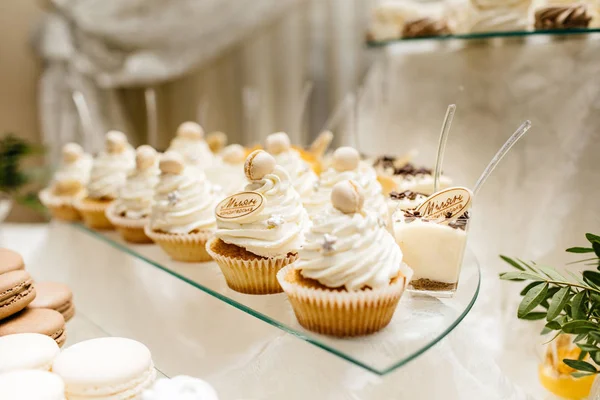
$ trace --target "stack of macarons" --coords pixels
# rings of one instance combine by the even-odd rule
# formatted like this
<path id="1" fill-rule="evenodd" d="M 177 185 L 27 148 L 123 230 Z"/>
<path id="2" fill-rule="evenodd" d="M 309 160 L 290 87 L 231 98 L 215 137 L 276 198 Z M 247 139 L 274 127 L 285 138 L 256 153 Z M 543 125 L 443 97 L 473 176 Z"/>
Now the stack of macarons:
<path id="1" fill-rule="evenodd" d="M 17 253 L 8 249 L 0 249 L 0 337 L 22 333 L 36 333 L 48 336 L 54 340 L 58 346 L 62 346 L 66 339 L 66 332 L 65 321 L 70 319 L 74 314 L 74 309 L 71 290 L 65 285 L 56 283 L 35 283 L 25 269 L 23 258 Z"/>
<path id="2" fill-rule="evenodd" d="M 61 352 L 56 342 L 47 336 L 33 333 L 24 333 L 0 337 L 0 399 L 28 399 L 45 400 L 84 399 L 140 399 L 144 391 L 150 389 L 156 377 L 156 372 L 149 349 L 143 344 L 131 339 L 112 337 L 94 339 L 78 343 Z M 179 397 L 169 397 L 174 400 Z"/>

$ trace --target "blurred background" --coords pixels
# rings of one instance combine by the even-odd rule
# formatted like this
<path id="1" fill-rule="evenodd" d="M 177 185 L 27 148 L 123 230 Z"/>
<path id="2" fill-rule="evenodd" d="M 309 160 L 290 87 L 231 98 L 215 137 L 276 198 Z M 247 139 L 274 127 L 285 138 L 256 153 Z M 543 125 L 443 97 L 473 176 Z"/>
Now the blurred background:
<path id="1" fill-rule="evenodd" d="M 599 0 L 412 0 L 381 1 L 373 0 L 43 0 L 35 1 L 3 0 L 0 17 L 0 136 L 11 132 L 33 145 L 45 145 L 45 153 L 28 158 L 25 164 L 40 167 L 47 175 L 57 163 L 63 143 L 77 140 L 89 153 L 100 150 L 106 130 L 122 129 L 134 145 L 146 143 L 164 151 L 181 121 L 198 120 L 207 132 L 219 130 L 227 133 L 230 143 L 256 144 L 274 131 L 286 131 L 295 143 L 305 147 L 325 127 L 335 132 L 334 146 L 351 144 L 367 155 L 402 155 L 417 149 L 416 163 L 433 167 L 441 124 L 448 104 L 458 105 L 443 169 L 457 184 L 471 187 L 495 153 L 524 119 L 532 120 L 533 128 L 500 165 L 476 199 L 470 242 L 483 267 L 483 290 L 470 322 L 496 362 L 517 383 L 527 385 L 536 369 L 518 357 L 531 352 L 538 330 L 516 320 L 517 288 L 500 287 L 496 273 L 505 268 L 497 257 L 500 252 L 555 265 L 565 262 L 564 248 L 583 244 L 583 233 L 599 231 L 600 83 Z M 12 221 L 43 220 L 39 213 L 18 204 L 8 217 Z M 563 18 L 536 12 L 549 5 L 561 7 Z M 515 336 L 532 339 L 513 344 Z M 583 15 L 574 7 L 586 7 Z"/>

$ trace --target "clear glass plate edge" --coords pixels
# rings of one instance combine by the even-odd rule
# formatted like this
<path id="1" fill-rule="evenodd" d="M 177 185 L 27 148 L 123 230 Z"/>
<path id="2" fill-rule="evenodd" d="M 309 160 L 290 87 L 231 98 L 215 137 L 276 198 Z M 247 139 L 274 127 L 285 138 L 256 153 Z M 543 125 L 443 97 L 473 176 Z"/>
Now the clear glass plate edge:
<path id="1" fill-rule="evenodd" d="M 425 345 L 416 350 L 415 352 L 399 361 L 385 368 L 376 368 L 364 362 L 350 356 L 338 350 L 308 336 L 304 335 L 296 330 L 281 323 L 274 319 L 224 295 L 202 285 L 136 252 L 120 243 L 114 241 L 100 232 L 89 228 L 80 223 L 73 223 L 72 225 L 81 230 L 101 240 L 109 245 L 149 264 L 161 270 L 226 303 L 254 317 L 298 338 L 322 349 L 353 364 L 380 376 L 386 375 L 405 365 L 418 357 L 430 349 L 457 327 L 471 310 L 478 297 L 481 281 L 481 272 L 479 263 L 473 253 L 467 248 L 474 260 L 476 265 L 477 277 L 477 285 L 474 293 L 469 303 L 456 319 L 442 332 L 434 337 Z"/>

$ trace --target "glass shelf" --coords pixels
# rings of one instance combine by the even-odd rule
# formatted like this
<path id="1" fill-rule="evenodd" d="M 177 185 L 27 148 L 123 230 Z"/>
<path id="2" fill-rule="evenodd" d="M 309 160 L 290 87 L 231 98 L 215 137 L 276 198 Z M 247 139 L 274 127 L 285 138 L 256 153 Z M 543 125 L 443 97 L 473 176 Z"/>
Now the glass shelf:
<path id="1" fill-rule="evenodd" d="M 408 42 L 412 42 L 425 40 L 434 41 L 442 41 L 454 39 L 465 40 L 472 40 L 496 38 L 511 38 L 520 37 L 543 36 L 562 36 L 577 35 L 593 33 L 600 33 L 600 28 L 593 28 L 589 29 L 572 29 L 550 30 L 522 31 L 510 31 L 482 32 L 450 35 L 418 38 L 402 38 L 379 41 L 367 41 L 367 45 L 370 47 L 382 47 L 397 43 Z"/>
<path id="2" fill-rule="evenodd" d="M 220 270 L 216 263 L 184 263 L 173 261 L 157 245 L 137 245 L 124 242 L 116 232 L 97 232 L 76 224 L 83 230 L 119 249 L 192 285 L 198 289 L 251 315 L 354 364 L 379 375 L 384 375 L 406 364 L 426 351 L 452 331 L 469 312 L 477 297 L 480 283 L 480 272 L 478 263 L 473 254 L 467 250 L 457 292 L 452 299 L 439 299 L 429 296 L 417 296 L 405 293 L 390 325 L 380 332 L 366 337 L 347 339 L 332 338 L 307 331 L 298 324 L 285 294 L 280 294 L 261 296 L 240 294 L 228 288 Z"/>

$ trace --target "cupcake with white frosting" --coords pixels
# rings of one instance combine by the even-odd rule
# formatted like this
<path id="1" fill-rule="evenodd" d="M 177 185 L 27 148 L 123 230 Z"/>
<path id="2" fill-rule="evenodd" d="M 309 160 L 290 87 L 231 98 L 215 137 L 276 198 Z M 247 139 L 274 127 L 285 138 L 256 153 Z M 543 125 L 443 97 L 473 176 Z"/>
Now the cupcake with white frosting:
<path id="1" fill-rule="evenodd" d="M 89 180 L 90 171 L 92 166 L 92 157 L 84 152 L 80 145 L 73 143 L 67 143 L 62 150 L 62 161 L 59 168 L 56 172 L 50 185 L 39 193 L 40 200 L 50 211 L 53 217 L 59 219 L 67 221 L 76 221 L 80 219 L 80 214 L 74 206 L 75 201 L 86 196 L 86 186 Z"/>
<path id="2" fill-rule="evenodd" d="M 87 197 L 77 201 L 75 205 L 82 216 L 86 225 L 91 228 L 98 229 L 111 229 L 114 227 L 107 218 L 105 212 L 109 205 L 119 197 L 119 192 L 126 182 L 128 173 L 135 167 L 135 157 L 125 135 L 118 131 L 109 131 L 105 137 L 105 150 L 94 159 L 90 177 L 87 187 Z"/>
<path id="3" fill-rule="evenodd" d="M 246 151 L 243 146 L 235 143 L 224 148 L 220 153 L 221 161 L 219 165 L 207 168 L 205 171 L 207 176 L 211 182 L 218 183 L 221 187 L 224 194 L 229 195 L 236 193 L 243 189 L 248 182 L 244 173 L 244 164 L 246 157 Z"/>
<path id="4" fill-rule="evenodd" d="M 252 294 L 265 294 L 282 292 L 276 278 L 277 271 L 297 259 L 297 253 L 304 241 L 304 232 L 308 224 L 308 217 L 298 194 L 294 189 L 288 173 L 280 166 L 276 165 L 275 159 L 265 151 L 257 150 L 250 154 L 246 160 L 244 170 L 250 183 L 246 186 L 245 191 L 229 197 L 222 201 L 216 209 L 218 227 L 214 239 L 207 244 L 207 250 L 219 265 L 230 288 L 240 292 Z M 245 196 L 252 198 L 248 214 L 234 220 L 228 219 L 223 211 L 219 214 L 220 210 L 231 211 L 245 203 L 241 199 Z"/>
<path id="5" fill-rule="evenodd" d="M 125 185 L 120 191 L 119 197 L 115 202 L 110 205 L 106 211 L 106 216 L 125 240 L 134 243 L 152 243 L 152 241 L 144 232 L 144 228 L 148 220 L 153 202 L 154 193 L 154 189 L 159 180 L 158 155 L 156 151 L 150 145 L 142 145 L 136 149 L 136 168 L 130 172 Z"/>
<path id="6" fill-rule="evenodd" d="M 181 124 L 177 129 L 176 136 L 171 142 L 168 151 L 173 151 L 182 155 L 187 165 L 193 166 L 202 169 L 206 168 L 214 164 L 215 160 L 215 155 L 213 154 L 204 138 L 204 130 L 200 125 L 194 122 L 189 121 Z"/>
<path id="7" fill-rule="evenodd" d="M 303 202 L 312 195 L 314 186 L 319 179 L 308 163 L 302 159 L 301 155 L 296 150 L 291 148 L 289 136 L 283 132 L 278 132 L 268 136 L 266 140 L 266 149 L 275 159 L 276 163 L 285 169 L 288 173 L 292 182 L 293 186 L 296 191 L 300 195 Z"/>
<path id="8" fill-rule="evenodd" d="M 383 192 L 375 171 L 368 163 L 361 162 L 359 152 L 351 147 L 340 147 L 334 152 L 331 167 L 321 174 L 319 181 L 314 185 L 313 192 L 311 196 L 305 200 L 304 204 L 311 218 L 326 209 L 330 204 L 331 191 L 336 183 L 347 180 L 352 180 L 359 184 L 365 196 L 365 209 L 374 211 L 387 222 L 388 210 Z"/>
<path id="9" fill-rule="evenodd" d="M 159 166 L 161 173 L 158 183 L 155 188 L 154 200 L 149 222 L 146 226 L 145 233 L 175 260 L 189 262 L 203 262 L 212 260 L 205 250 L 205 244 L 213 234 L 216 227 L 214 212 L 215 206 L 223 196 L 208 180 L 203 173 L 195 168 L 185 165 L 184 158 L 177 152 L 167 152 L 160 159 Z"/>
<path id="10" fill-rule="evenodd" d="M 361 188 L 356 182 L 347 180 L 336 184 L 331 193 L 329 206 L 315 218 L 306 238 L 306 242 L 299 253 L 299 260 L 279 272 L 277 278 L 288 297 L 300 324 L 311 331 L 334 336 L 355 336 L 373 333 L 385 327 L 390 321 L 397 305 L 412 275 L 412 270 L 404 264 L 402 252 L 376 213 L 364 209 L 366 199 Z"/>

